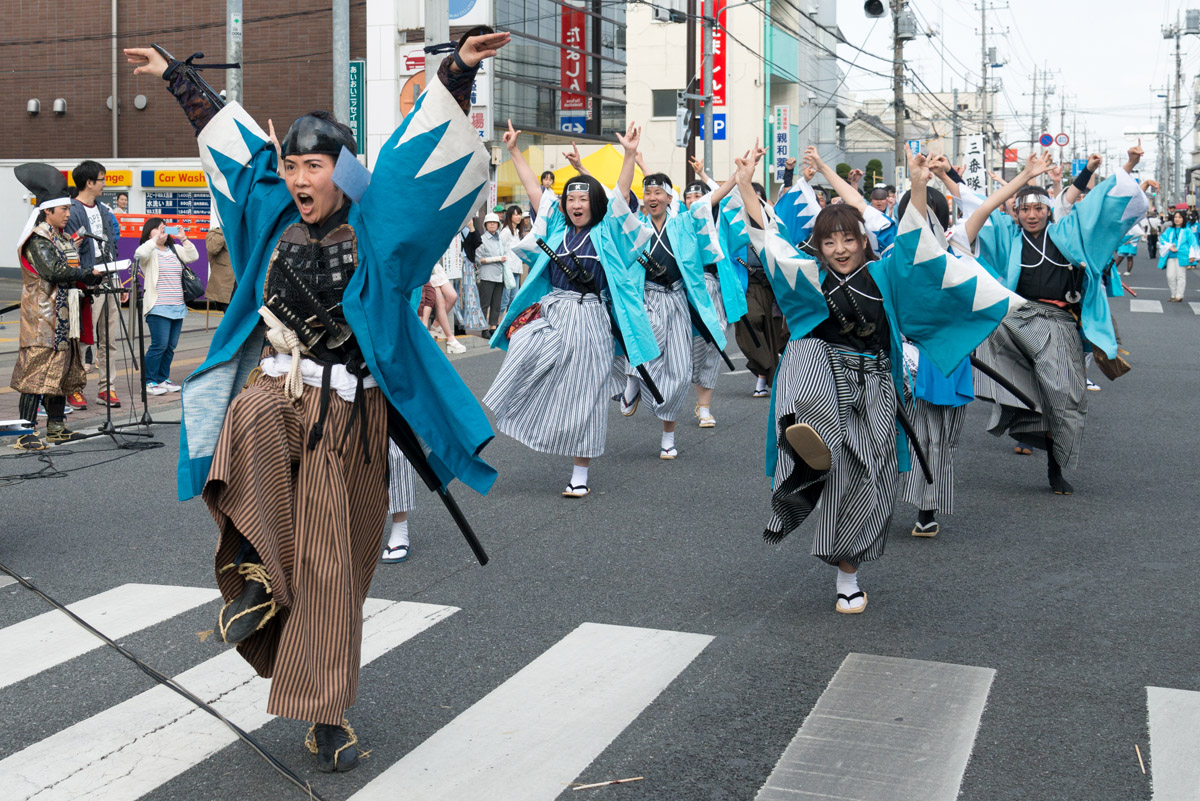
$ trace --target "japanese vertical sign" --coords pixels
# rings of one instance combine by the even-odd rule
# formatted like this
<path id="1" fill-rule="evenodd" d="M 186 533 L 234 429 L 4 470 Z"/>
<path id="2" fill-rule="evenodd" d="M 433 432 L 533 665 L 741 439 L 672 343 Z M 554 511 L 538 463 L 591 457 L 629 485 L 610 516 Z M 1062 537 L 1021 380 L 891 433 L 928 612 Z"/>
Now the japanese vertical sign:
<path id="1" fill-rule="evenodd" d="M 790 107 L 786 105 L 777 105 L 773 107 L 774 124 L 773 131 L 772 157 L 775 168 L 775 178 L 776 182 L 782 182 L 787 160 L 790 156 Z"/>
<path id="2" fill-rule="evenodd" d="M 562 41 L 563 47 L 560 52 L 560 77 L 562 89 L 560 95 L 560 110 L 583 110 L 587 108 L 587 98 L 578 92 L 587 91 L 587 60 L 578 50 L 584 49 L 586 29 L 586 16 L 584 11 L 563 7 L 561 16 L 562 24 Z"/>
<path id="3" fill-rule="evenodd" d="M 713 80 L 712 87 L 714 98 L 714 107 L 722 107 L 726 105 L 726 88 L 727 84 L 726 57 L 726 32 L 723 26 L 724 22 L 722 15 L 728 4 L 728 0 L 711 0 L 712 7 L 717 23 L 712 29 L 713 33 Z M 701 46 L 701 63 L 700 70 L 701 82 L 698 88 L 700 94 L 704 94 L 705 67 L 703 57 L 703 46 Z M 710 0 L 701 0 L 701 16 L 706 15 Z"/>
<path id="4" fill-rule="evenodd" d="M 988 195 L 988 183 L 984 153 L 984 135 L 976 135 L 966 137 L 966 148 L 963 179 L 967 187 L 980 194 Z"/>
<path id="5" fill-rule="evenodd" d="M 365 60 L 350 60 L 348 64 L 349 70 L 349 118 L 347 122 L 353 132 L 357 145 L 357 155 L 365 154 L 366 135 L 365 120 Z"/>

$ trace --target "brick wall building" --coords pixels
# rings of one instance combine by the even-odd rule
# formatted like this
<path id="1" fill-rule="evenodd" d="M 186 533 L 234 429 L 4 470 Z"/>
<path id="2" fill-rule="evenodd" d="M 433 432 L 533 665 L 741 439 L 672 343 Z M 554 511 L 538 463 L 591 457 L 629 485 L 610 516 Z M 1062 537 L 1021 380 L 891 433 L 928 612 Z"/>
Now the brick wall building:
<path id="1" fill-rule="evenodd" d="M 0 42 L 0 159 L 111 159 L 114 155 L 111 113 L 106 103 L 112 92 L 112 27 L 110 2 L 58 4 L 52 14 L 44 0 L 6 0 L 5 32 Z M 311 110 L 332 108 L 331 11 L 329 0 L 295 0 L 286 4 L 244 4 L 243 102 L 250 114 L 264 125 L 271 118 L 281 138 L 293 119 Z M 117 0 L 117 49 L 158 43 L 180 59 L 200 50 L 213 64 L 225 61 L 225 0 L 194 0 L 179 5 L 148 0 Z M 193 131 L 162 81 L 135 75 L 118 51 L 118 158 L 195 158 L 197 153 Z M 351 0 L 350 58 L 365 58 L 365 0 Z M 217 91 L 225 87 L 225 71 L 212 69 L 203 75 Z M 40 100 L 41 112 L 33 117 L 25 109 L 30 98 Z M 55 115 L 52 105 L 58 97 L 66 101 L 66 114 Z M 148 98 L 145 109 L 137 110 L 134 100 L 139 94 Z"/>

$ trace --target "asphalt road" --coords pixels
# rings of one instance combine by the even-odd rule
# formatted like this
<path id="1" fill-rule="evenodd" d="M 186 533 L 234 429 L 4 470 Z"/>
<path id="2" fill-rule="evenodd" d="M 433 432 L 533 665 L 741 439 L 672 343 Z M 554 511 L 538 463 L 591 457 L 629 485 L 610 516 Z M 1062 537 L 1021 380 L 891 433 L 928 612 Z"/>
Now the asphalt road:
<path id="1" fill-rule="evenodd" d="M 422 499 L 411 524 L 414 552 L 405 565 L 379 566 L 371 597 L 460 609 L 363 667 L 358 703 L 348 716 L 372 754 L 355 773 L 330 777 L 317 772 L 302 745 L 305 724 L 272 718 L 254 734 L 326 798 L 346 800 L 589 623 L 695 635 L 696 650 L 609 735 L 598 734 L 621 705 L 620 693 L 555 733 L 550 758 L 521 746 L 490 769 L 460 798 L 554 798 L 512 787 L 560 773 L 562 755 L 590 737 L 600 737 L 579 768 L 561 781 L 563 798 L 754 799 L 850 653 L 994 670 L 961 784 L 961 800 L 1163 799 L 1174 769 L 1147 723 L 1147 686 L 1199 693 L 1200 598 L 1192 590 L 1200 545 L 1196 544 L 1196 393 L 1200 306 L 1167 303 L 1163 275 L 1142 259 L 1128 282 L 1142 299 L 1163 301 L 1160 313 L 1131 313 L 1128 299 L 1112 303 L 1133 372 L 1092 394 L 1075 496 L 1055 496 L 1047 489 L 1043 457 L 1016 457 L 1009 442 L 983 432 L 987 408 L 974 404 L 961 441 L 955 511 L 936 540 L 909 536 L 916 511 L 899 503 L 886 554 L 860 571 L 870 607 L 861 617 L 833 613 L 834 570 L 810 556 L 807 528 L 769 547 L 759 537 L 768 516 L 769 486 L 761 474 L 767 402 L 750 398 L 751 375 L 722 376 L 713 403 L 719 426 L 705 431 L 687 419 L 677 434 L 678 460 L 657 460 L 659 424 L 644 409 L 630 420 L 613 411 L 606 455 L 591 470 L 592 495 L 580 501 L 560 498 L 570 460 L 534 454 L 501 435 L 484 454 L 501 474 L 486 499 L 459 487 L 457 496 L 481 535 L 492 561 L 480 567 L 432 495 Z M 201 501 L 176 502 L 173 479 L 177 431 L 157 426 L 163 447 L 147 451 L 115 451 L 106 439 L 34 456 L 0 457 L 0 477 L 53 467 L 65 476 L 0 482 L 0 560 L 69 604 L 129 583 L 212 588 L 214 527 Z M 24 776 L 23 757 L 49 737 L 67 737 L 85 755 L 117 749 L 123 736 L 111 726 L 72 741 L 69 727 L 141 696 L 154 685 L 107 649 L 67 659 L 0 688 L 0 787 Z M 181 767 L 171 779 L 130 795 L 101 795 L 102 784 L 73 796 L 61 785 L 35 797 L 144 797 L 150 799 L 302 798 L 241 742 Z M 218 603 L 188 608 L 119 641 L 170 676 L 227 650 L 196 635 L 213 627 Z M 442 751 L 442 772 L 464 767 L 513 732 L 470 730 Z M 9 629 L 50 609 L 26 589 L 0 585 L 0 644 Z M 879 755 L 851 736 L 809 768 L 831 776 Z M 477 350 L 454 362 L 481 398 L 499 367 L 501 355 Z M 919 748 L 928 776 L 947 767 L 949 746 L 919 730 L 895 736 Z M 517 699 L 549 724 L 568 707 L 551 682 Z M 922 800 L 940 795 L 904 789 L 901 776 L 878 775 L 879 793 L 852 796 Z M 644 777 L 641 781 L 575 794 L 565 783 Z M 419 798 L 411 777 L 386 797 Z M 962 710 L 932 688 L 928 707 Z M 872 697 L 870 682 L 851 684 L 853 696 Z M 55 744 L 52 765 L 75 757 Z"/>

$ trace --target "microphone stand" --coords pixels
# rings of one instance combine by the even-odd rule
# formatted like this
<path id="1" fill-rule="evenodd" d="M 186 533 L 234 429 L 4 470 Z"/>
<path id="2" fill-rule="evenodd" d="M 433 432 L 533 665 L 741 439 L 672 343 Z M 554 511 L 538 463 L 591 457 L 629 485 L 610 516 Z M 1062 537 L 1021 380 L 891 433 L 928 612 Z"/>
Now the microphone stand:
<path id="1" fill-rule="evenodd" d="M 143 413 L 139 421 L 123 425 L 118 428 L 141 426 L 147 427 L 147 433 L 138 435 L 152 436 L 148 431 L 150 426 L 156 422 L 162 425 L 180 425 L 180 421 L 154 421 L 149 412 L 145 368 L 145 324 L 143 310 L 144 297 L 137 276 L 136 258 L 131 268 L 130 293 L 131 291 L 130 308 L 136 310 L 138 350 L 140 365 L 140 390 Z"/>

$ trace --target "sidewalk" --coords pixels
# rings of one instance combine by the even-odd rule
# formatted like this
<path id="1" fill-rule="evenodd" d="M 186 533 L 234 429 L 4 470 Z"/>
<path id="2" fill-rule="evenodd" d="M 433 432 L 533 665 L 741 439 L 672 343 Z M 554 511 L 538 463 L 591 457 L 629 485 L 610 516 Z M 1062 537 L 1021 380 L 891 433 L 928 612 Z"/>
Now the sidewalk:
<path id="1" fill-rule="evenodd" d="M 221 312 L 210 312 L 207 331 L 205 311 L 191 310 L 185 320 L 172 365 L 172 380 L 179 384 L 204 361 L 213 335 L 222 318 Z M 16 419 L 19 395 L 7 385 L 17 357 L 19 334 L 19 312 L 13 311 L 0 317 L 0 419 Z M 141 418 L 140 380 L 123 340 L 120 344 L 122 350 L 114 355 L 112 370 L 113 384 L 123 407 L 113 410 L 113 422 L 119 424 L 130 420 L 132 401 L 136 401 L 136 420 Z M 87 375 L 88 382 L 84 393 L 89 405 L 86 411 L 77 410 L 67 416 L 68 427 L 74 430 L 93 429 L 106 419 L 106 408 L 96 401 L 99 375 L 94 370 Z M 148 409 L 153 419 L 178 419 L 180 403 L 178 392 L 148 398 Z M 489 352 L 487 340 L 477 336 L 464 336 L 459 339 L 468 349 L 464 354 L 447 355 L 451 362 Z M 21 284 L 19 280 L 0 278 L 0 309 L 20 300 Z M 132 347 L 136 354 L 137 342 L 135 334 Z M 149 336 L 147 331 L 145 344 L 149 347 Z M 38 424 L 44 428 L 45 417 Z"/>

